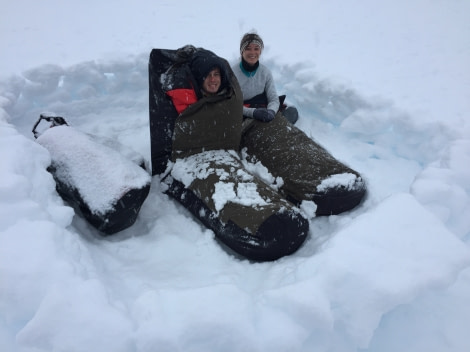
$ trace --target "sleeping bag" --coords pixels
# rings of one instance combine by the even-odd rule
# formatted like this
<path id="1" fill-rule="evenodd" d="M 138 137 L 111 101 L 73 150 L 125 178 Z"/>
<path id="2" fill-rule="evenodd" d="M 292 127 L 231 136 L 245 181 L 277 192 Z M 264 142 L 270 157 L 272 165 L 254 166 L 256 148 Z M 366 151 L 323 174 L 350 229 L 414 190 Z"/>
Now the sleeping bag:
<path id="1" fill-rule="evenodd" d="M 301 246 L 307 236 L 309 227 L 307 219 L 295 205 L 281 197 L 277 192 L 244 168 L 239 156 L 242 127 L 242 95 L 237 81 L 228 63 L 208 50 L 186 46 L 177 50 L 157 49 L 152 50 L 149 61 L 149 107 L 152 165 L 152 175 L 159 175 L 166 186 L 165 192 L 183 205 L 208 228 L 212 229 L 219 240 L 235 252 L 249 259 L 259 261 L 274 260 L 294 252 Z M 222 89 L 218 94 L 208 96 L 201 94 L 201 79 L 215 66 L 221 70 Z"/>
<path id="2" fill-rule="evenodd" d="M 281 177 L 284 183 L 280 191 L 284 196 L 295 204 L 310 200 L 317 204 L 316 215 L 329 215 L 338 214 L 356 207 L 364 197 L 366 190 L 365 183 L 360 174 L 334 158 L 328 151 L 313 140 L 282 116 L 282 112 L 278 112 L 274 120 L 268 123 L 264 123 L 247 118 L 242 136 L 240 148 L 246 152 L 247 159 L 253 162 L 260 162 L 276 177 Z"/>
<path id="3" fill-rule="evenodd" d="M 151 177 L 144 168 L 143 159 L 138 157 L 130 159 L 120 152 L 121 148 L 116 141 L 103 143 L 102 139 L 83 133 L 68 125 L 62 117 L 42 115 L 33 128 L 33 133 L 38 143 L 49 151 L 51 158 L 51 164 L 48 170 L 53 175 L 59 195 L 90 223 L 100 231 L 107 235 L 112 234 L 130 227 L 136 220 L 141 207 L 149 192 Z M 51 122 L 51 126 L 40 133 L 36 130 L 39 124 L 43 120 Z"/>

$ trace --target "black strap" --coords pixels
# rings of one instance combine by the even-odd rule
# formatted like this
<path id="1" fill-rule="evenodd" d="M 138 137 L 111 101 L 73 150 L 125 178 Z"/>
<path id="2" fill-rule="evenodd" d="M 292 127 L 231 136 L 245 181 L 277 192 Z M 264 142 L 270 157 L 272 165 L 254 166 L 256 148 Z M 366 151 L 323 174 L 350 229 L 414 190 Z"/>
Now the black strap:
<path id="1" fill-rule="evenodd" d="M 44 120 L 51 123 L 50 127 L 53 127 L 63 125 L 68 125 L 64 118 L 59 116 L 49 116 L 42 114 L 40 114 L 40 116 L 36 123 L 35 123 L 33 127 L 32 132 L 35 138 L 38 138 L 39 134 L 41 134 L 36 131 L 36 129 L 42 120 Z"/>

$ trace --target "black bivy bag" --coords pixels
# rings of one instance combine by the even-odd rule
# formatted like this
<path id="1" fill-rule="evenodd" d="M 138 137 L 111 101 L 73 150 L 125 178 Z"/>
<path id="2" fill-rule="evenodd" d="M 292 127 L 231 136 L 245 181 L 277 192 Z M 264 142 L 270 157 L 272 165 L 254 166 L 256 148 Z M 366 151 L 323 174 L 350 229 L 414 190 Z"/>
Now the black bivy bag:
<path id="1" fill-rule="evenodd" d="M 38 143 L 49 151 L 51 158 L 51 164 L 48 168 L 56 183 L 57 193 L 91 224 L 105 235 L 109 235 L 125 229 L 134 224 L 141 207 L 149 192 L 150 188 L 151 177 L 145 169 L 145 163 L 142 157 L 135 152 L 127 150 L 117 142 L 101 138 L 83 133 L 68 125 L 63 117 L 42 115 L 34 126 L 32 131 Z M 40 132 L 36 129 L 43 120 L 51 124 Z"/>
<path id="2" fill-rule="evenodd" d="M 188 45 L 177 50 L 153 49 L 149 59 L 149 111 L 152 165 L 152 174 L 160 177 L 166 193 L 178 201 L 206 226 L 215 232 L 216 238 L 238 254 L 255 261 L 275 260 L 296 251 L 305 240 L 309 229 L 308 221 L 299 209 L 260 179 L 245 169 L 239 154 L 243 118 L 242 113 L 242 94 L 237 81 L 228 63 L 209 51 Z M 215 65 L 221 69 L 222 90 L 216 96 L 203 96 L 196 76 L 200 76 Z"/>

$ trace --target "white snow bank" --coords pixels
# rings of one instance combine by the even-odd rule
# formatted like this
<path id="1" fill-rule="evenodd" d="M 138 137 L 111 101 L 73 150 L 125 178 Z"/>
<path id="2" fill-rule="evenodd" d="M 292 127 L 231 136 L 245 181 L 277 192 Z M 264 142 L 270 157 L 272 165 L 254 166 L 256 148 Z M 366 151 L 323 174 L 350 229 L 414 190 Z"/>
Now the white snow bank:
<path id="1" fill-rule="evenodd" d="M 470 251 L 467 246 L 445 228 L 441 222 L 408 194 L 396 194 L 383 201 L 380 205 L 357 218 L 347 227 L 337 233 L 318 257 L 320 271 L 317 279 L 325 284 L 325 294 L 329 298 L 336 323 L 362 348 L 367 347 L 374 330 L 384 313 L 399 305 L 410 301 L 422 292 L 429 285 L 447 285 L 455 280 L 459 272 L 470 264 Z"/>
<path id="2" fill-rule="evenodd" d="M 449 144 L 445 149 L 441 158 L 430 164 L 421 172 L 417 176 L 411 187 L 411 191 L 416 197 L 423 204 L 448 226 L 456 234 L 461 238 L 470 235 L 470 140 L 466 140 L 458 139 Z"/>

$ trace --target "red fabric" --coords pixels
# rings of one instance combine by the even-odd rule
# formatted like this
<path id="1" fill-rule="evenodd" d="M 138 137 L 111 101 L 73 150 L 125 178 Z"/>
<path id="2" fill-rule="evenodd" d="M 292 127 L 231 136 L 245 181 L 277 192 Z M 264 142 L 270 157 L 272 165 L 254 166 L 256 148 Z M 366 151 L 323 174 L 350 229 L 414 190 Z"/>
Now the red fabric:
<path id="1" fill-rule="evenodd" d="M 265 104 L 256 104 L 244 103 L 243 105 L 244 107 L 253 108 L 265 108 L 268 106 Z"/>
<path id="2" fill-rule="evenodd" d="M 197 101 L 197 97 L 195 91 L 192 89 L 182 88 L 175 89 L 165 92 L 172 100 L 174 106 L 179 114 L 185 110 L 189 106 Z"/>

